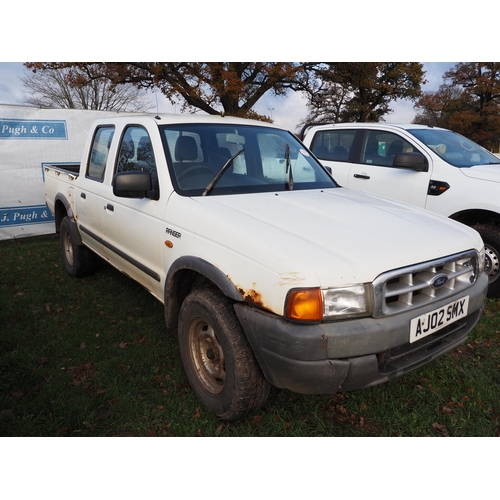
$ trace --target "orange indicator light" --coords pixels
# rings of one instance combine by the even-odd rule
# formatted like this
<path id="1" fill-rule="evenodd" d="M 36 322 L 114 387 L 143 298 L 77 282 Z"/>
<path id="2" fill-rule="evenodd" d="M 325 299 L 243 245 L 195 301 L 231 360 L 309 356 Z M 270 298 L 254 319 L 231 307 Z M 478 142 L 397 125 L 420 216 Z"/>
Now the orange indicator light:
<path id="1" fill-rule="evenodd" d="M 322 295 L 319 288 L 314 288 L 312 289 L 306 289 L 294 290 L 289 294 L 286 313 L 288 318 L 297 320 L 308 321 L 322 321 L 323 317 L 323 308 Z"/>

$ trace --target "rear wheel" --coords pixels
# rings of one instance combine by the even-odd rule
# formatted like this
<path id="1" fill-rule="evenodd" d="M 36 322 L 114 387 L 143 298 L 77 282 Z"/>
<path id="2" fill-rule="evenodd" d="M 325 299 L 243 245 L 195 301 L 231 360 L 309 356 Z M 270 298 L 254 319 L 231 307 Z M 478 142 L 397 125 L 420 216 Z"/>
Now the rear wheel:
<path id="1" fill-rule="evenodd" d="M 65 216 L 61 223 L 60 230 L 60 241 L 63 264 L 68 274 L 73 277 L 80 277 L 89 274 L 94 271 L 97 263 L 97 256 L 85 246 L 75 244 L 72 237 L 71 222 L 68 216 Z"/>
<path id="2" fill-rule="evenodd" d="M 481 236 L 485 245 L 486 253 L 485 271 L 489 278 L 488 297 L 492 298 L 496 298 L 500 296 L 500 229 L 496 226 L 488 224 L 478 224 L 473 227 Z"/>
<path id="3" fill-rule="evenodd" d="M 270 388 L 258 365 L 229 300 L 215 289 L 209 288 L 199 288 L 190 293 L 181 306 L 178 331 L 181 356 L 188 381 L 196 395 L 203 405 L 220 418 L 226 420 L 235 420 L 258 409 L 268 397 Z"/>

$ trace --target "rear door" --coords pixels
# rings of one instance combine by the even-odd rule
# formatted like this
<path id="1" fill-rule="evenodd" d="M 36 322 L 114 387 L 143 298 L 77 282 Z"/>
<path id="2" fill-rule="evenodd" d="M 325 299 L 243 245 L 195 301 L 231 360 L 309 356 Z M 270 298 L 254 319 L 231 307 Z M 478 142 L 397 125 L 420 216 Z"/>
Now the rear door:
<path id="1" fill-rule="evenodd" d="M 318 130 L 314 136 L 311 144 L 310 149 L 323 165 L 330 167 L 332 171 L 332 175 L 336 182 L 342 186 L 347 186 L 349 173 L 351 165 L 355 158 L 356 144 L 356 138 L 359 130 L 353 129 L 336 129 L 334 130 Z"/>
<path id="2" fill-rule="evenodd" d="M 112 169 L 113 158 L 110 158 L 110 149 L 115 130 L 114 125 L 104 125 L 96 128 L 91 144 L 89 156 L 85 165 L 85 174 L 78 179 L 78 187 L 75 191 L 75 200 L 77 220 L 83 242 L 101 256 L 107 258 L 108 254 L 102 240 L 103 234 L 102 219 L 106 197 L 109 193 L 109 187 L 103 183 L 107 169 Z"/>

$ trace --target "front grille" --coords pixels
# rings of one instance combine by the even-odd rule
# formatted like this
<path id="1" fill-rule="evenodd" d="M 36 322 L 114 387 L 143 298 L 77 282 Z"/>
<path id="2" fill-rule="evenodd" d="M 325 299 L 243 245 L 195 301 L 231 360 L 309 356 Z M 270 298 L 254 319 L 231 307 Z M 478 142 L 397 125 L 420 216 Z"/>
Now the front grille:
<path id="1" fill-rule="evenodd" d="M 477 279 L 479 267 L 479 254 L 474 250 L 419 264 L 391 271 L 383 274 L 376 278 L 373 283 L 374 301 L 374 317 L 384 317 L 424 306 L 433 302 L 450 297 L 470 287 Z"/>

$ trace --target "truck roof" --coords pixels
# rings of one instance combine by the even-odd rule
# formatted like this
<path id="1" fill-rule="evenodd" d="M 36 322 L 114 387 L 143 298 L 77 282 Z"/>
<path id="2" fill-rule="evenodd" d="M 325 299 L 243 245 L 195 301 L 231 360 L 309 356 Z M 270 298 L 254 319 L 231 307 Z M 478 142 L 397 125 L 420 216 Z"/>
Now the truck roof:
<path id="1" fill-rule="evenodd" d="M 441 130 L 445 130 L 439 127 L 434 127 L 426 125 L 422 125 L 409 123 L 396 123 L 374 122 L 332 123 L 327 123 L 322 122 L 318 123 L 309 123 L 304 126 L 301 132 L 301 138 L 305 137 L 306 133 L 312 129 L 319 130 L 337 128 L 378 128 L 376 129 L 384 128 L 389 130 L 392 129 L 427 129 L 431 128 Z"/>
<path id="2" fill-rule="evenodd" d="M 164 125 L 184 123 L 197 123 L 220 124 L 243 124 L 261 126 L 266 126 L 274 128 L 283 128 L 273 124 L 265 122 L 231 116 L 201 114 L 182 114 L 160 113 L 154 113 L 132 114 L 124 114 L 97 120 L 98 123 L 123 122 L 122 121 L 129 123 L 134 120 L 142 121 L 143 120 L 152 120 L 159 125 Z"/>

